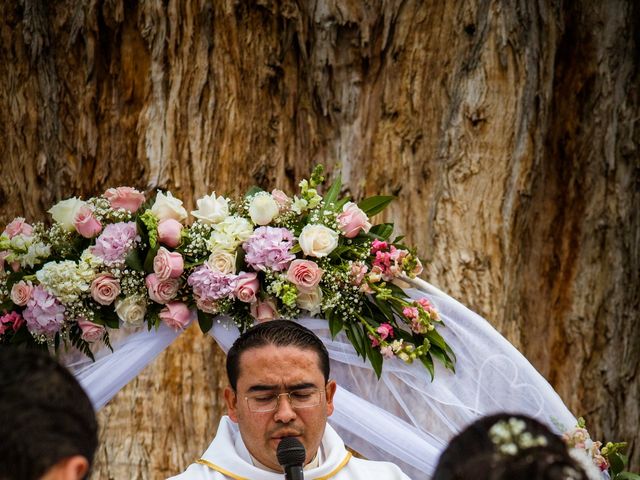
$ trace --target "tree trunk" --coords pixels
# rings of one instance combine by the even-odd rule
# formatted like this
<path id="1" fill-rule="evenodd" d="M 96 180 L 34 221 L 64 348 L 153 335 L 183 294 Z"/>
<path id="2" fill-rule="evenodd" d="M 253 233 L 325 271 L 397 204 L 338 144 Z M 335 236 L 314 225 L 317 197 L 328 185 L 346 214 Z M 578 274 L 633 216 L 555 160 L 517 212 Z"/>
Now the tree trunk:
<path id="1" fill-rule="evenodd" d="M 640 5 L 632 0 L 427 2 L 395 0 L 386 2 L 149 0 L 145 2 L 6 0 L 0 2 L 0 120 L 5 134 L 0 137 L 0 221 L 4 224 L 17 215 L 40 220 L 55 201 L 74 195 L 89 196 L 119 185 L 168 189 L 192 207 L 195 199 L 212 191 L 236 196 L 253 184 L 292 191 L 315 163 L 324 163 L 334 176 L 341 167 L 347 190 L 356 198 L 379 192 L 399 196 L 386 216 L 428 262 L 425 278 L 486 317 L 550 380 L 574 414 L 586 415 L 593 437 L 629 440 L 635 468 L 640 467 L 640 356 L 639 165 Z M 200 455 L 212 437 L 223 409 L 221 391 L 225 383 L 222 352 L 194 326 L 100 412 L 101 444 L 92 478 L 161 478 L 180 471 Z"/>

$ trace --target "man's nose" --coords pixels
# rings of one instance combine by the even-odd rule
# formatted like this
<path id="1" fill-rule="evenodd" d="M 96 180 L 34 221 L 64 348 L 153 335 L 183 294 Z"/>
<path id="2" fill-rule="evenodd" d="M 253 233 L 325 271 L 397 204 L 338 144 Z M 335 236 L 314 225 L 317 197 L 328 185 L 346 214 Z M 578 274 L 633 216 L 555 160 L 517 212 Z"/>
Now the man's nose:
<path id="1" fill-rule="evenodd" d="M 293 421 L 296 417 L 296 413 L 291 405 L 289 396 L 283 393 L 279 398 L 278 404 L 277 408 L 275 412 L 274 419 L 279 422 L 286 423 Z"/>

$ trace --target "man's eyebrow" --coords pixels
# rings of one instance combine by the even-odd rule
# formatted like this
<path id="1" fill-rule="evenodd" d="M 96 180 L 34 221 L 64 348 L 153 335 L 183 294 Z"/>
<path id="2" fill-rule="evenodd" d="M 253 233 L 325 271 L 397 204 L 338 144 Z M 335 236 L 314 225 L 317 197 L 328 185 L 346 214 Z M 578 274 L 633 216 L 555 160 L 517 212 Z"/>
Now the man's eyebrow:
<path id="1" fill-rule="evenodd" d="M 258 384 L 256 385 L 252 385 L 248 390 L 249 393 L 254 392 L 258 392 L 271 391 L 275 392 L 281 390 L 281 385 L 272 385 Z M 316 384 L 309 382 L 303 382 L 299 383 L 285 386 L 285 391 L 292 391 L 305 389 L 312 388 L 317 388 Z"/>

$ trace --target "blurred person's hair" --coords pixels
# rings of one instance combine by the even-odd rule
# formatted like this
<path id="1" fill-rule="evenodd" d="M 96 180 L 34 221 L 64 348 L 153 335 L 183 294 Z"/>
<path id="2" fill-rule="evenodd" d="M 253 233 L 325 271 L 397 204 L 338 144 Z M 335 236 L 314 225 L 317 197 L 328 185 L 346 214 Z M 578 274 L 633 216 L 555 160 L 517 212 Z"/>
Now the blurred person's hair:
<path id="1" fill-rule="evenodd" d="M 97 422 L 92 404 L 77 380 L 51 356 L 44 352 L 2 346 L 0 350 L 0 480 L 37 480 L 60 462 L 72 457 L 83 456 L 91 466 L 97 445 Z"/>
<path id="2" fill-rule="evenodd" d="M 572 456 L 562 439 L 556 435 L 545 425 L 529 417 L 517 414 L 502 413 L 482 418 L 473 423 L 453 438 L 441 456 L 432 480 L 512 480 L 516 479 L 537 480 L 590 480 L 582 463 Z"/>

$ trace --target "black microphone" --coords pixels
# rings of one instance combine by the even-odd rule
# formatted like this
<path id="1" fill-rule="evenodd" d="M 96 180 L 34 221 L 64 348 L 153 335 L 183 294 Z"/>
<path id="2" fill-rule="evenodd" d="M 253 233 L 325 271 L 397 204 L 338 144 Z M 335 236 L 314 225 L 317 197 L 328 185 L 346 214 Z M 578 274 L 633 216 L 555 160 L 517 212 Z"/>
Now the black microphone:
<path id="1" fill-rule="evenodd" d="M 285 471 L 285 480 L 303 480 L 303 464 L 306 457 L 306 452 L 304 447 L 300 441 L 294 437 L 284 437 L 281 440 L 277 448 L 277 457 L 278 461 Z"/>

